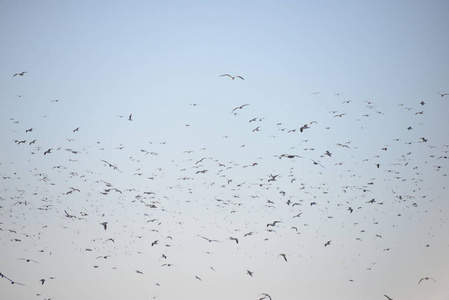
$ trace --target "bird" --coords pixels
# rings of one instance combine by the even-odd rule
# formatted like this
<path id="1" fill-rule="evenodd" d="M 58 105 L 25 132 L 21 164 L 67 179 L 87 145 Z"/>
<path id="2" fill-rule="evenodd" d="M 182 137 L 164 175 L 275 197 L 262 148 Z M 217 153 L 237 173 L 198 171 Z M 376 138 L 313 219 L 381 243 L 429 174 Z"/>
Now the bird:
<path id="1" fill-rule="evenodd" d="M 259 294 L 265 296 L 259 299 L 260 300 L 268 298 L 269 300 L 273 300 L 272 299 L 270 295 L 266 293 L 261 293 L 263 294 Z"/>
<path id="2" fill-rule="evenodd" d="M 265 226 L 267 227 L 272 226 L 273 227 L 278 223 L 283 223 L 280 221 L 275 221 L 271 223 L 269 223 Z"/>
<path id="3" fill-rule="evenodd" d="M 199 277 L 195 275 L 195 278 L 201 281 L 203 280 Z"/>
<path id="4" fill-rule="evenodd" d="M 243 104 L 243 105 L 236 107 L 231 111 L 234 112 L 235 110 L 242 109 L 246 106 L 249 106 L 249 104 Z"/>
<path id="5" fill-rule="evenodd" d="M 301 128 L 300 126 L 300 132 L 302 132 L 306 129 L 309 129 L 311 127 L 308 127 L 308 124 L 304 124 Z"/>
<path id="6" fill-rule="evenodd" d="M 121 172 L 118 168 L 118 167 L 104 160 L 100 160 L 102 161 L 107 164 L 108 164 L 109 167 L 111 167 L 116 170 L 120 172 Z"/>
<path id="7" fill-rule="evenodd" d="M 324 245 L 325 247 L 331 245 L 331 241 L 327 241 Z"/>
<path id="8" fill-rule="evenodd" d="M 388 296 L 384 294 L 385 297 L 389 300 L 394 300 Z"/>
<path id="9" fill-rule="evenodd" d="M 209 242 L 222 242 L 217 240 L 207 238 L 199 235 L 198 236 L 208 241 Z"/>
<path id="10" fill-rule="evenodd" d="M 134 270 L 137 272 L 135 273 L 142 274 L 144 273 L 138 270 Z"/>
<path id="11" fill-rule="evenodd" d="M 132 116 L 132 114 L 130 114 L 128 118 L 128 121 L 133 121 Z"/>
<path id="12" fill-rule="evenodd" d="M 100 223 L 103 227 L 105 231 L 107 228 L 107 226 L 108 222 L 103 222 L 101 223 Z"/>
<path id="13" fill-rule="evenodd" d="M 249 270 L 247 270 L 247 274 L 251 276 L 252 277 L 253 276 L 253 272 Z"/>
<path id="14" fill-rule="evenodd" d="M 52 148 L 49 149 L 44 152 L 44 155 L 52 153 L 51 152 Z"/>
<path id="15" fill-rule="evenodd" d="M 29 73 L 25 71 L 24 71 L 20 73 L 15 73 L 13 76 L 13 77 L 18 76 L 24 76 L 25 73 Z"/>
<path id="16" fill-rule="evenodd" d="M 44 284 L 46 280 L 44 279 L 43 279 L 38 280 L 42 283 L 40 284 L 43 285 Z"/>
<path id="17" fill-rule="evenodd" d="M 78 127 L 76 128 L 71 132 L 75 132 L 79 131 L 80 127 Z"/>
<path id="18" fill-rule="evenodd" d="M 286 254 L 282 253 L 280 254 L 278 254 L 278 256 L 282 256 L 285 261 L 287 262 Z"/>
<path id="19" fill-rule="evenodd" d="M 229 240 L 233 240 L 234 241 L 238 244 L 238 239 L 233 237 L 229 237 Z"/>
<path id="20" fill-rule="evenodd" d="M 449 95 L 449 93 L 443 93 L 445 94 L 439 93 L 437 91 L 437 95 L 438 94 L 442 97 Z"/>
<path id="21" fill-rule="evenodd" d="M 26 262 L 30 262 L 39 263 L 36 261 L 31 259 L 21 258 L 17 260 L 25 260 Z"/>
<path id="22" fill-rule="evenodd" d="M 245 79 L 241 76 L 232 76 L 229 74 L 222 74 L 224 75 L 220 75 L 220 77 L 225 77 L 223 76 L 228 77 L 230 77 L 233 81 L 235 78 L 239 78 L 243 80 Z"/>
<path id="23" fill-rule="evenodd" d="M 420 281 L 427 280 L 433 280 L 434 282 L 438 282 L 434 279 L 429 277 L 424 277 L 420 279 L 418 283 L 419 284 L 422 282 Z"/>

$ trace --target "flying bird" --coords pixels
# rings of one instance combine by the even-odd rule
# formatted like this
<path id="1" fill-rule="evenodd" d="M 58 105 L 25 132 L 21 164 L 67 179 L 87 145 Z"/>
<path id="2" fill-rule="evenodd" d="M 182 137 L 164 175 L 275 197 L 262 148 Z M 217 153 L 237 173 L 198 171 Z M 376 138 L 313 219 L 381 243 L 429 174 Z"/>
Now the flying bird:
<path id="1" fill-rule="evenodd" d="M 422 282 L 420 281 L 427 280 L 433 280 L 434 282 L 438 282 L 434 279 L 429 277 L 424 277 L 420 279 L 418 283 L 419 284 Z"/>
<path id="2" fill-rule="evenodd" d="M 224 75 L 220 75 L 220 77 L 225 77 L 223 76 L 228 77 L 230 77 L 233 81 L 236 77 L 237 78 L 244 80 L 245 79 L 241 76 L 232 76 L 229 74 L 222 74 Z"/>
<path id="3" fill-rule="evenodd" d="M 233 240 L 234 241 L 238 244 L 238 239 L 233 237 L 229 237 L 229 240 Z"/>
<path id="4" fill-rule="evenodd" d="M 128 121 L 133 121 L 132 116 L 132 114 L 130 114 L 128 118 Z"/>
<path id="5" fill-rule="evenodd" d="M 250 104 L 245 104 L 234 108 L 232 111 L 233 112 L 236 110 L 241 109 L 245 108 L 244 107 L 249 105 Z"/>
<path id="6" fill-rule="evenodd" d="M 13 77 L 18 76 L 24 76 L 25 73 L 29 73 L 25 71 L 20 73 L 15 73 L 13 76 Z"/>
<path id="7" fill-rule="evenodd" d="M 111 167 L 116 170 L 120 172 L 121 172 L 118 168 L 118 167 L 104 160 L 100 160 L 102 161 L 107 164 L 108 164 L 109 167 Z"/>
<path id="8" fill-rule="evenodd" d="M 442 97 L 449 95 L 449 93 L 443 93 L 445 94 L 439 93 L 437 91 L 437 95 L 438 94 Z M 15 75 L 14 74 L 14 76 L 15 76 Z"/>
<path id="9" fill-rule="evenodd" d="M 272 299 L 270 295 L 266 293 L 261 293 L 263 294 L 259 294 L 265 296 L 259 299 L 260 300 L 268 298 L 269 300 L 273 300 Z"/>
<path id="10" fill-rule="evenodd" d="M 200 237 L 208 241 L 209 242 L 222 242 L 217 240 L 207 238 L 202 236 L 197 235 Z"/>
<path id="11" fill-rule="evenodd" d="M 331 241 L 327 241 L 324 246 L 326 247 L 327 246 L 331 245 Z"/>
<path id="12" fill-rule="evenodd" d="M 282 253 L 280 254 L 278 254 L 278 256 L 282 256 L 285 261 L 287 262 L 286 254 Z"/>
<path id="13" fill-rule="evenodd" d="M 108 222 L 103 222 L 101 223 L 100 223 L 103 227 L 105 231 L 107 228 L 107 226 Z"/>
<path id="14" fill-rule="evenodd" d="M 36 261 L 31 259 L 21 258 L 17 260 L 25 260 L 26 262 L 30 262 L 39 263 Z"/>

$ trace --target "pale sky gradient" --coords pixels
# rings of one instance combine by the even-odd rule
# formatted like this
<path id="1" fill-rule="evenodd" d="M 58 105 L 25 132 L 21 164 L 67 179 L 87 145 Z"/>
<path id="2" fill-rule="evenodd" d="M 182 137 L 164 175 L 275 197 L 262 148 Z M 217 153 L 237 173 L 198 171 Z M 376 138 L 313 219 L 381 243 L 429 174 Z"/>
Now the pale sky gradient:
<path id="1" fill-rule="evenodd" d="M 0 155 L 0 274 L 1 299 L 166 299 L 194 299 L 198 300 L 255 299 L 289 300 L 368 299 L 447 300 L 449 296 L 449 206 L 448 202 L 449 108 L 449 94 L 449 1 L 244 1 L 0 1 Z M 223 74 L 240 75 L 244 80 L 219 76 Z"/>

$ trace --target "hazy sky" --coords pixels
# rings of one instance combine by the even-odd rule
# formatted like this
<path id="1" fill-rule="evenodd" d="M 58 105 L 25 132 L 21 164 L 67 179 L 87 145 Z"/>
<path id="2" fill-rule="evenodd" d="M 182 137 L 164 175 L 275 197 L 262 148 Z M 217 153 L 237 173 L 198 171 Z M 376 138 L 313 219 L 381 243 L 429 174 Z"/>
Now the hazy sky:
<path id="1" fill-rule="evenodd" d="M 0 1 L 0 205 L 0 274 L 1 299 L 219 299 L 291 300 L 366 299 L 448 300 L 449 291 L 448 161 L 449 157 L 449 79 L 449 1 Z"/>

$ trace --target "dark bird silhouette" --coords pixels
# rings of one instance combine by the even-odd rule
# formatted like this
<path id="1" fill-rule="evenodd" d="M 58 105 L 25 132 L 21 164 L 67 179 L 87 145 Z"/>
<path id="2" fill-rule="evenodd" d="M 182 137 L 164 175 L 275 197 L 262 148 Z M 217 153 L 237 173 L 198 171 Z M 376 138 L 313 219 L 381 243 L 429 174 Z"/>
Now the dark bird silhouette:
<path id="1" fill-rule="evenodd" d="M 142 274 L 144 273 L 138 270 L 134 270 L 137 272 L 135 273 Z"/>
<path id="2" fill-rule="evenodd" d="M 80 130 L 80 127 L 78 127 L 76 128 L 71 132 L 76 132 Z"/>
<path id="3" fill-rule="evenodd" d="M 264 293 L 260 294 L 260 295 L 264 296 L 258 300 L 260 300 L 268 298 L 269 300 L 273 300 L 272 299 L 270 295 L 266 293 Z"/>
<path id="4" fill-rule="evenodd" d="M 445 94 L 439 93 L 437 91 L 437 95 L 438 94 L 442 97 L 449 95 L 449 93 L 443 93 Z"/>
<path id="5" fill-rule="evenodd" d="M 389 300 L 393 300 L 393 299 L 386 295 L 383 295 Z"/>
<path id="6" fill-rule="evenodd" d="M 128 118 L 128 121 L 133 121 L 132 116 L 132 114 L 130 114 Z"/>
<path id="7" fill-rule="evenodd" d="M 25 73 L 29 73 L 25 71 L 20 73 L 15 73 L 13 76 L 13 77 L 18 76 L 24 76 Z"/>
<path id="8" fill-rule="evenodd" d="M 252 277 L 253 276 L 253 272 L 249 270 L 247 270 L 247 274 L 251 276 Z"/>
<path id="9" fill-rule="evenodd" d="M 44 155 L 52 153 L 51 152 L 52 148 L 49 149 L 44 152 Z"/>
<path id="10" fill-rule="evenodd" d="M 211 239 L 201 236 L 197 235 L 200 237 L 208 241 L 209 242 L 220 242 L 222 241 Z"/>
<path id="11" fill-rule="evenodd" d="M 331 245 L 331 241 L 327 241 L 324 245 L 325 247 Z"/>
<path id="12" fill-rule="evenodd" d="M 438 282 L 434 279 L 429 277 L 424 277 L 420 279 L 418 283 L 419 284 L 422 282 L 420 281 L 427 280 L 433 280 L 434 282 Z"/>
<path id="13" fill-rule="evenodd" d="M 282 253 L 280 254 L 278 254 L 278 256 L 282 256 L 285 261 L 287 262 L 286 254 Z"/>
<path id="14" fill-rule="evenodd" d="M 269 223 L 265 226 L 267 227 L 271 226 L 274 227 L 277 223 L 281 223 L 281 221 L 275 221 L 271 223 Z"/>
<path id="15" fill-rule="evenodd" d="M 231 111 L 234 112 L 235 110 L 242 109 L 246 106 L 249 106 L 249 104 L 243 104 L 243 105 L 236 107 Z"/>
<path id="16" fill-rule="evenodd" d="M 108 222 L 101 222 L 103 223 L 99 223 L 103 226 L 104 230 L 107 230 L 107 226 Z"/>
<path id="17" fill-rule="evenodd" d="M 24 286 L 24 284 L 17 282 L 16 282 L 4 275 L 5 274 L 0 273 L 0 278 L 4 278 L 9 281 L 10 281 L 11 284 L 15 284 Z"/>
<path id="18" fill-rule="evenodd" d="M 25 258 L 21 258 L 17 260 L 23 260 L 27 262 L 31 262 L 38 263 L 37 261 L 30 259 Z"/>
<path id="19" fill-rule="evenodd" d="M 118 167 L 104 160 L 100 160 L 102 161 L 108 165 L 110 167 L 111 167 L 116 170 L 120 172 L 121 172 L 118 168 Z"/>
<path id="20" fill-rule="evenodd" d="M 302 132 L 306 129 L 309 129 L 311 127 L 308 127 L 308 124 L 304 124 L 301 128 L 300 126 L 300 132 Z"/>
<path id="21" fill-rule="evenodd" d="M 220 75 L 220 77 L 228 77 L 232 79 L 233 81 L 236 77 L 237 78 L 244 80 L 245 79 L 241 76 L 232 76 L 229 74 L 222 74 L 224 75 Z"/>
<path id="22" fill-rule="evenodd" d="M 237 238 L 231 237 L 229 237 L 229 240 L 233 240 L 234 241 L 238 244 L 239 243 Z"/>

